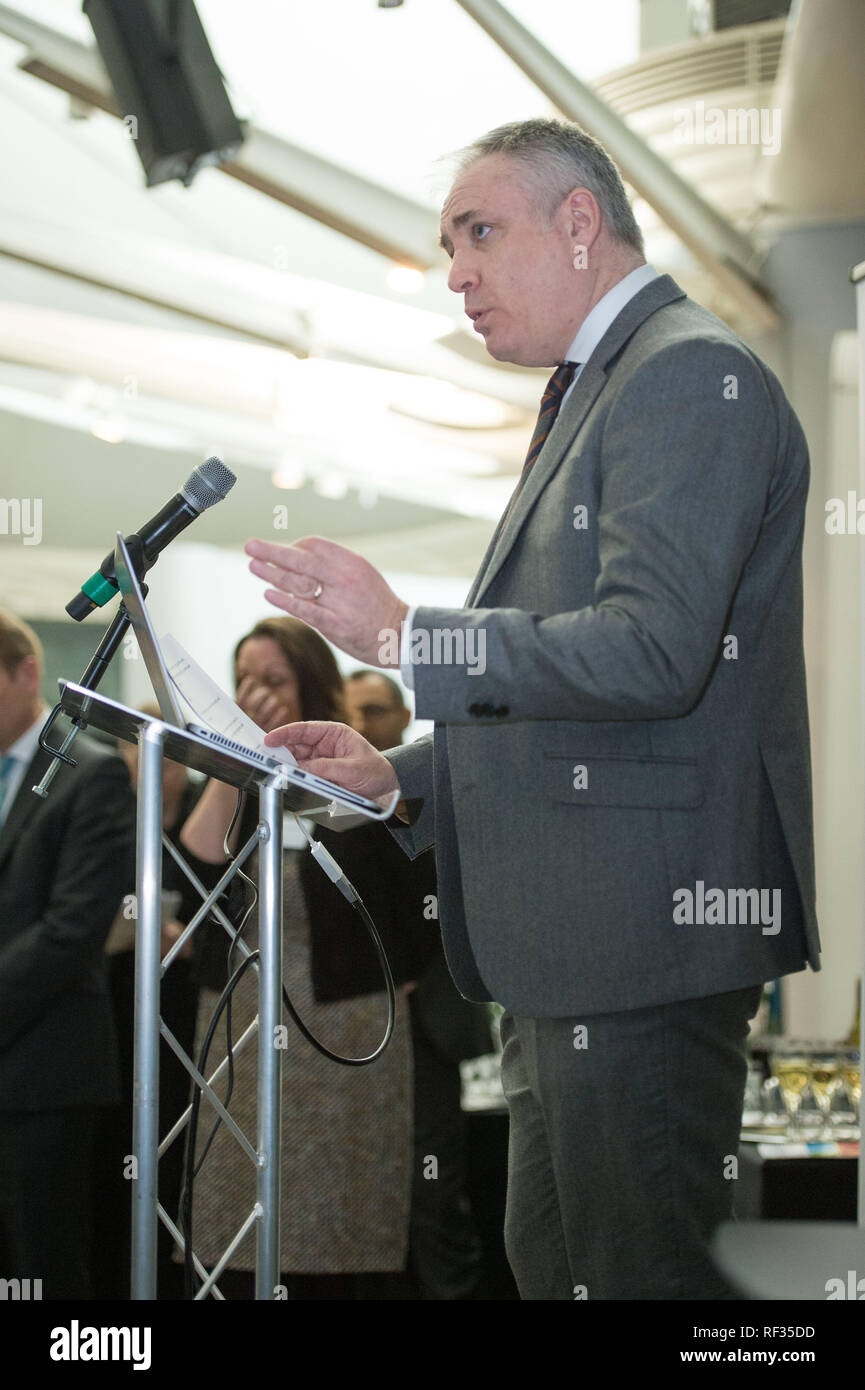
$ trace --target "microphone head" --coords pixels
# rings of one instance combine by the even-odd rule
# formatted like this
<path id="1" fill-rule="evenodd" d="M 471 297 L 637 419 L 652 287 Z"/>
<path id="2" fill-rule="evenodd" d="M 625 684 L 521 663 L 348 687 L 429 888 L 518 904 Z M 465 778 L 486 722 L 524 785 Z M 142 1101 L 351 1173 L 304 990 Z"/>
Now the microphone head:
<path id="1" fill-rule="evenodd" d="M 207 509 L 223 499 L 236 481 L 236 475 L 218 458 L 214 456 L 195 469 L 181 490 L 181 495 L 199 513 Z"/>

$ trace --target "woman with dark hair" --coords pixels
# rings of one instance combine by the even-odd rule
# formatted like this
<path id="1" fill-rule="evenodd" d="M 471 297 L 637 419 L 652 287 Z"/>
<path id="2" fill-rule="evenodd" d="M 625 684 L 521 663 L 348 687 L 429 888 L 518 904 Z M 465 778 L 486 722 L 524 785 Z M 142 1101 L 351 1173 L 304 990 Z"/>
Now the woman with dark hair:
<path id="1" fill-rule="evenodd" d="M 412 1065 L 405 988 L 397 988 L 397 1024 L 390 1044 L 376 1063 L 361 1067 L 342 1067 L 315 1051 L 283 1013 L 288 1038 L 283 1060 L 281 1266 L 289 1298 L 401 1296 L 400 1287 L 372 1277 L 403 1270 L 406 1261 L 412 1162 Z M 370 1054 L 385 1031 L 387 1008 L 381 969 L 360 920 L 313 861 L 293 815 L 285 815 L 283 979 L 292 1002 L 309 1028 L 330 1050 L 350 1057 Z M 314 629 L 289 617 L 259 622 L 235 648 L 236 699 L 243 709 L 266 731 L 300 719 L 344 720 L 342 679 L 331 650 Z M 398 986 L 416 978 L 425 961 L 411 958 L 416 937 L 401 886 L 376 874 L 376 857 L 388 833 L 379 825 L 337 834 L 309 827 L 332 851 L 360 892 L 383 939 Z M 221 1124 L 194 1185 L 193 1249 L 211 1268 L 255 1204 L 255 1169 L 225 1125 Z M 185 849 L 212 883 L 225 865 L 223 841 L 236 807 L 236 790 L 212 779 L 180 835 Z M 221 928 L 209 927 L 202 968 L 206 983 L 199 1012 L 199 1044 L 227 977 L 229 937 Z M 255 1143 L 256 1049 L 254 1041 L 236 1057 L 229 1111 L 251 1142 Z M 217 1282 L 227 1297 L 252 1297 L 253 1277 L 234 1274 L 255 1269 L 254 1231 L 231 1257 L 230 1272 Z M 231 1031 L 235 1044 L 255 1015 L 257 981 L 248 969 L 232 996 Z M 249 796 L 233 848 L 244 843 L 256 825 L 256 798 Z M 215 1121 L 206 1099 L 201 1107 L 196 1155 L 200 1156 Z M 206 1067 L 209 1076 L 225 1054 L 225 1025 L 221 1022 Z M 249 946 L 256 945 L 257 920 L 253 911 L 242 936 Z M 217 1093 L 224 1101 L 225 1079 Z M 235 950 L 231 969 L 241 960 Z"/>

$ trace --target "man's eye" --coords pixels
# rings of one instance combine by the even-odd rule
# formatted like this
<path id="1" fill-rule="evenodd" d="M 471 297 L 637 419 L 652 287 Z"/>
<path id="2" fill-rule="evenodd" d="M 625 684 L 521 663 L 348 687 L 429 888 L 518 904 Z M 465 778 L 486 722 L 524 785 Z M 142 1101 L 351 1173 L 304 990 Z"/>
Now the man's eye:
<path id="1" fill-rule="evenodd" d="M 489 224 L 474 224 L 473 229 L 473 233 L 476 239 L 480 240 L 484 239 L 483 233 L 487 232 L 491 229 Z"/>

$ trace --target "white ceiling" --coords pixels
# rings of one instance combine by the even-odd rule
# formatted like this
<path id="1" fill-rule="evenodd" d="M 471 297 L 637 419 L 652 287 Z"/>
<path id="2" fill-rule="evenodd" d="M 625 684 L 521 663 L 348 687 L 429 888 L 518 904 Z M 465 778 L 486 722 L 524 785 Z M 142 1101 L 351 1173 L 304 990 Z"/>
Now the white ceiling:
<path id="1" fill-rule="evenodd" d="M 262 514 L 288 501 L 299 534 L 315 532 L 362 543 L 378 536 L 395 567 L 452 571 L 457 559 L 470 575 L 513 485 L 534 419 L 540 374 L 501 369 L 487 358 L 445 282 L 444 258 L 412 294 L 391 288 L 389 259 L 211 168 L 203 170 L 188 190 L 175 183 L 149 189 L 123 124 L 99 110 L 80 111 L 64 92 L 18 69 L 28 49 L 0 34 L 0 123 L 15 134 L 0 150 L 0 437 L 4 497 L 44 497 L 44 547 L 106 547 L 106 536 L 139 523 L 210 453 L 219 453 L 240 477 L 230 501 L 195 526 L 204 539 L 231 546 L 261 527 Z M 549 111 L 549 103 L 453 0 L 412 0 L 396 10 L 380 10 L 373 1 L 201 0 L 199 12 L 238 114 L 260 128 L 396 191 L 428 210 L 432 230 L 449 176 L 442 158 L 497 122 Z M 601 16 L 592 4 L 537 0 L 512 7 L 587 78 L 635 57 L 637 0 L 608 0 Z M 77 0 L 34 0 L 6 7 L 92 48 L 93 34 Z M 448 429 L 416 417 L 456 422 L 468 411 L 488 427 Z M 11 584 L 15 558 L 7 544 L 0 568 Z M 273 487 L 273 469 L 300 486 L 289 492 Z M 299 363 L 295 351 L 324 360 Z"/>
<path id="2" fill-rule="evenodd" d="M 173 182 L 149 190 L 124 125 L 102 111 L 77 107 L 64 92 L 18 69 L 28 48 L 0 32 L 0 123 L 8 134 L 0 149 L 0 439 L 3 497 L 44 497 L 46 548 L 93 547 L 100 558 L 118 525 L 127 530 L 151 514 L 204 456 L 219 453 L 239 476 L 229 501 L 195 525 L 200 539 L 238 546 L 278 504 L 289 503 L 298 534 L 323 533 L 385 555 L 394 569 L 470 575 L 514 482 L 532 426 L 543 375 L 492 363 L 447 287 L 444 256 L 411 293 L 393 287 L 389 258 L 215 169 L 204 169 L 188 190 Z M 410 0 L 391 10 L 370 0 L 198 0 L 199 12 L 238 114 L 258 129 L 407 199 L 432 238 L 450 175 L 446 156 L 498 122 L 553 112 L 547 100 L 454 0 Z M 638 0 L 507 0 L 508 9 L 584 82 L 638 82 Z M 669 102 L 629 113 L 628 122 L 742 229 L 757 225 L 756 151 L 677 149 L 669 134 L 675 109 Z M 637 210 L 649 238 L 649 258 L 722 316 L 730 303 L 641 200 Z M 92 49 L 92 32 L 78 0 L 30 0 L 0 11 L 16 12 Z M 0 583 L 11 580 L 15 557 L 0 535 Z M 736 92 L 737 104 L 769 97 L 766 85 Z M 688 72 L 689 48 L 682 44 L 677 71 Z M 274 485 L 274 472 L 295 485 L 289 492 Z"/>

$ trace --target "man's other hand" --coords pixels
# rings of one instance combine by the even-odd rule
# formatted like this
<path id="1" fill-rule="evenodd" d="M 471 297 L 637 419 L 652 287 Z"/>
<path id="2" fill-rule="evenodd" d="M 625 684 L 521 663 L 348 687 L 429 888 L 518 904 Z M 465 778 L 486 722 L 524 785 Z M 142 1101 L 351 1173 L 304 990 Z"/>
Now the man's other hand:
<path id="1" fill-rule="evenodd" d="M 287 747 L 294 755 L 301 769 L 385 805 L 399 786 L 395 772 L 386 758 L 353 729 L 343 723 L 320 721 L 289 723 L 266 734 L 265 742 L 268 747 Z"/>

